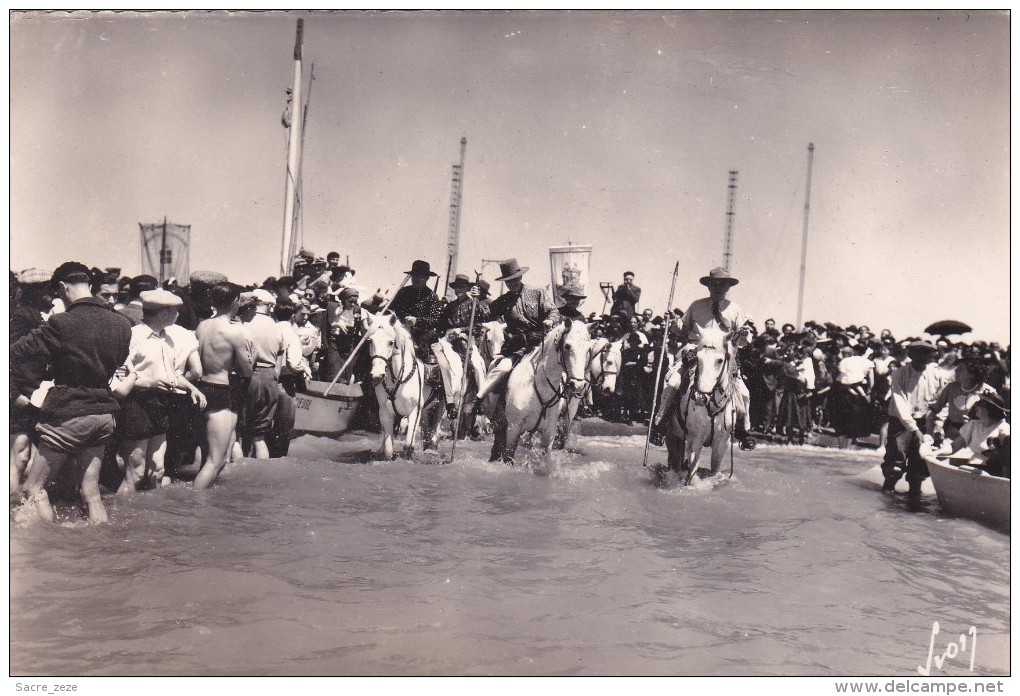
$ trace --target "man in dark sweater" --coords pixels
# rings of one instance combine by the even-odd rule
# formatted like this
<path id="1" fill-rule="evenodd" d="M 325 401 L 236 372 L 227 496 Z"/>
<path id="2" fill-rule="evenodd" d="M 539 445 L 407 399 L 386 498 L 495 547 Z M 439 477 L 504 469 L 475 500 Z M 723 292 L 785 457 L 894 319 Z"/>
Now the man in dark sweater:
<path id="1" fill-rule="evenodd" d="M 38 421 L 39 448 L 24 487 L 28 502 L 44 520 L 53 521 L 54 513 L 44 487 L 48 480 L 56 476 L 67 459 L 74 456 L 79 460 L 82 477 L 80 489 L 92 523 L 108 522 L 107 514 L 100 497 L 98 478 L 105 445 L 113 434 L 118 403 L 111 393 L 109 383 L 115 372 L 127 360 L 131 333 L 130 321 L 91 296 L 89 268 L 78 262 L 66 262 L 55 270 L 52 279 L 53 287 L 66 306 L 65 312 L 51 316 L 47 322 L 10 346 L 11 363 L 47 356 L 51 366 L 54 382 L 41 407 Z M 126 379 L 138 379 L 136 371 Z"/>

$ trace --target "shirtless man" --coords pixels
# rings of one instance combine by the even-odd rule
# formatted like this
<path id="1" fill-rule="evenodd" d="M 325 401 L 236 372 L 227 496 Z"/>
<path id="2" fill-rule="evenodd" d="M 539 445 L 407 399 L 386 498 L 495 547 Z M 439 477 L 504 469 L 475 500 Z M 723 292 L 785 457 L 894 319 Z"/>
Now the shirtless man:
<path id="1" fill-rule="evenodd" d="M 253 358 L 247 336 L 240 324 L 232 323 L 240 303 L 240 287 L 231 283 L 221 283 L 212 287 L 209 293 L 215 316 L 201 322 L 196 330 L 203 371 L 202 380 L 196 385 L 206 398 L 206 459 L 194 482 L 195 489 L 207 489 L 215 480 L 225 464 L 228 452 L 233 440 L 238 414 L 243 406 L 243 397 L 247 383 L 253 374 Z"/>

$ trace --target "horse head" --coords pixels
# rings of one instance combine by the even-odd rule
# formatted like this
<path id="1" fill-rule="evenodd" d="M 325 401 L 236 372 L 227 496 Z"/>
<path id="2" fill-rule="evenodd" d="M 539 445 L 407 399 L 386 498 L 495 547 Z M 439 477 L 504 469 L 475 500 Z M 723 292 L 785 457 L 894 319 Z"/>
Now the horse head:
<path id="1" fill-rule="evenodd" d="M 505 339 L 505 325 L 500 321 L 495 320 L 480 323 L 481 328 L 479 350 L 486 364 L 490 363 L 493 358 L 501 352 Z"/>
<path id="2" fill-rule="evenodd" d="M 368 337 L 367 341 L 372 362 L 371 367 L 371 379 L 374 384 L 378 384 L 384 378 L 386 369 L 394 353 L 397 349 L 397 340 L 402 327 L 396 315 L 388 312 L 384 314 L 374 314 L 370 312 L 366 312 L 363 318 L 363 326 Z"/>
<path id="3" fill-rule="evenodd" d="M 727 388 L 729 379 L 729 334 L 715 327 L 709 327 L 695 331 L 699 341 L 696 356 L 697 362 L 696 377 L 694 383 L 696 390 L 703 394 L 710 394 L 718 388 Z"/>
<path id="4" fill-rule="evenodd" d="M 592 385 L 598 385 L 604 393 L 608 395 L 614 393 L 617 379 L 622 363 L 622 341 L 611 341 L 603 336 L 593 340 L 590 350 L 589 365 L 589 373 Z"/>
<path id="5" fill-rule="evenodd" d="M 570 390 L 576 394 L 580 394 L 584 388 L 587 381 L 587 370 L 591 339 L 587 328 L 584 322 L 571 320 L 567 317 L 554 333 L 559 332 L 555 339 L 557 352 Z"/>

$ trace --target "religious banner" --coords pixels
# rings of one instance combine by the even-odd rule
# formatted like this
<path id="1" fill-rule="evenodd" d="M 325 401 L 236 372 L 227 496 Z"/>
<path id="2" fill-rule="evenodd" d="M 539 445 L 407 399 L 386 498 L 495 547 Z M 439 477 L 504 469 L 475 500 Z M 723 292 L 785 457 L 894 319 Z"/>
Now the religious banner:
<path id="1" fill-rule="evenodd" d="M 560 293 L 565 286 L 575 286 L 584 294 L 590 296 L 589 287 L 589 270 L 592 245 L 569 245 L 549 248 L 551 272 L 551 283 L 550 287 L 553 298 L 557 308 L 564 303 Z"/>
<path id="2" fill-rule="evenodd" d="M 190 275 L 189 262 L 190 226 L 165 222 L 150 224 L 140 224 L 141 242 L 141 274 L 151 275 L 162 283 L 174 277 L 179 285 L 188 284 Z"/>

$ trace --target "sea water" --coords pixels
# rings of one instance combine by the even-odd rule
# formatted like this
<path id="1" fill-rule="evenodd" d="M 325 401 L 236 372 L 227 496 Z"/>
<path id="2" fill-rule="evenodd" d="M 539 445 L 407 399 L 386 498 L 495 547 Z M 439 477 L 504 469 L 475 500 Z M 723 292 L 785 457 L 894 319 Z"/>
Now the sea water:
<path id="1" fill-rule="evenodd" d="M 917 675 L 917 668 L 964 634 L 978 637 L 933 675 L 1001 675 L 1010 673 L 1010 537 L 969 521 L 945 517 L 933 498 L 915 506 L 862 485 L 857 475 L 880 462 L 875 452 L 760 446 L 726 461 L 721 475 L 683 490 L 642 464 L 644 438 L 634 432 L 622 435 L 582 435 L 544 474 L 487 461 L 489 443 L 460 442 L 452 463 L 434 457 L 372 462 L 361 451 L 377 444 L 369 435 L 349 435 L 339 441 L 305 436 L 293 442 L 289 459 L 230 463 L 212 490 L 197 491 L 184 481 L 163 490 L 106 498 L 111 525 L 88 526 L 76 506 L 60 507 L 57 524 L 10 519 L 10 670 L 13 675 Z M 664 462 L 664 449 L 652 447 L 649 464 Z M 449 460 L 451 443 L 444 440 L 440 453 Z"/>

